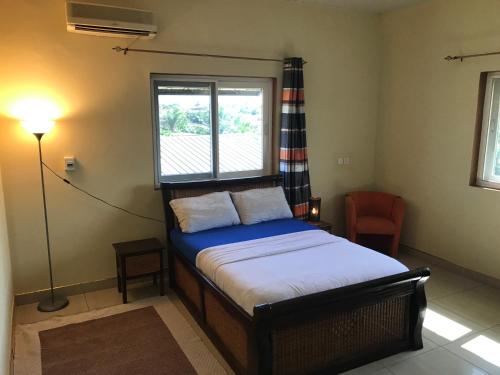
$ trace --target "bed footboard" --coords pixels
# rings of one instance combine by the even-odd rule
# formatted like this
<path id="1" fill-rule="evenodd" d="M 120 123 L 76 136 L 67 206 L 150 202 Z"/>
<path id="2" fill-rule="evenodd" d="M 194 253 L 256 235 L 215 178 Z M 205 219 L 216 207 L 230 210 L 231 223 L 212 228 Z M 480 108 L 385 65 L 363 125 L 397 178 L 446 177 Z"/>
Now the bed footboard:
<path id="1" fill-rule="evenodd" d="M 426 306 L 425 292 L 423 286 L 430 274 L 430 270 L 424 268 L 391 277 L 291 300 L 268 305 L 262 305 L 255 308 L 254 316 L 258 334 L 259 360 L 259 374 L 282 374 L 337 373 L 409 349 L 416 350 L 422 348 L 421 330 Z"/>

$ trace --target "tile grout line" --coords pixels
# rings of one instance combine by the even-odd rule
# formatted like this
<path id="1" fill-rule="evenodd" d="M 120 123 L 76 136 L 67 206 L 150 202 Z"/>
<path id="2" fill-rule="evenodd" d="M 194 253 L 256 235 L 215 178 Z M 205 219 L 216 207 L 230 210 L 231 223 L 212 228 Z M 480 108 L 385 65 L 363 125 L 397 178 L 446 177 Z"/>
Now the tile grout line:
<path id="1" fill-rule="evenodd" d="M 429 299 L 431 298 L 427 298 L 429 302 L 435 301 L 439 299 L 446 298 L 453 296 L 457 294 L 463 293 L 475 290 L 476 289 L 484 287 L 486 287 L 488 286 L 484 284 L 480 284 L 473 287 L 463 289 L 459 291 L 452 292 L 448 294 L 440 296 L 440 297 Z"/>
<path id="2" fill-rule="evenodd" d="M 430 341 L 438 347 L 444 347 L 445 345 L 449 345 L 447 344 L 439 344 L 430 338 L 426 337 L 425 338 Z M 450 343 L 452 343 L 451 341 Z"/>
<path id="3" fill-rule="evenodd" d="M 474 287 L 462 290 L 462 291 L 455 292 L 436 298 L 431 299 L 427 298 L 427 302 L 430 303 L 435 303 L 440 307 L 446 310 L 452 310 L 448 307 L 444 306 L 440 300 L 454 296 L 458 295 L 459 294 L 470 292 L 474 290 L 486 286 L 484 285 L 479 285 Z M 450 311 L 464 319 L 469 320 L 476 324 L 481 326 L 481 324 L 457 312 Z"/>
<path id="4" fill-rule="evenodd" d="M 452 355 L 460 359 L 461 359 L 469 364 L 474 368 L 478 369 L 486 373 L 491 375 L 489 371 L 488 371 L 482 367 L 471 362 L 466 358 L 459 355 L 451 351 L 444 347 L 442 348 Z"/>
<path id="5" fill-rule="evenodd" d="M 429 341 L 430 341 L 436 345 L 436 347 L 423 352 L 418 354 L 412 355 L 406 358 L 401 359 L 394 362 L 386 365 L 386 364 L 381 363 L 382 366 L 385 367 L 394 365 L 411 359 L 416 358 L 423 355 L 431 352 L 440 347 L 438 344 L 431 340 L 430 340 L 426 337 L 424 338 Z M 426 347 L 424 345 L 424 348 L 418 350 L 422 350 Z M 412 352 L 415 352 L 413 351 L 409 350 Z M 389 358 L 391 357 L 386 357 Z"/>
<path id="6" fill-rule="evenodd" d="M 488 328 L 484 330 L 483 329 L 476 331 L 472 331 L 454 340 L 444 344 L 439 344 L 431 339 L 427 337 L 424 337 L 428 340 L 432 342 L 438 347 L 446 348 L 446 346 L 453 344 L 469 336 L 470 337 L 472 338 L 475 335 L 477 335 L 485 331 L 485 330 L 489 330 L 491 328 Z"/>
<path id="7" fill-rule="evenodd" d="M 487 374 L 491 375 L 486 369 L 471 362 L 466 358 L 459 355 L 449 350 L 443 345 L 440 346 L 435 343 L 438 346 L 435 348 L 433 348 L 423 353 L 403 359 L 399 361 L 397 361 L 388 365 L 382 365 L 383 367 L 384 368 L 388 370 L 391 374 L 396 374 L 387 366 L 392 366 L 403 363 L 403 362 L 410 361 L 417 358 L 430 353 L 439 349 L 445 350 L 447 352 L 453 356 L 462 360 L 466 362 L 473 367 L 473 368 L 478 369 Z"/>
<path id="8" fill-rule="evenodd" d="M 493 326 L 486 328 L 482 327 L 482 329 L 475 331 L 473 331 L 445 344 L 439 344 L 427 337 L 424 337 L 428 340 L 434 343 L 437 347 L 426 352 L 421 354 L 425 354 L 440 348 L 446 351 L 456 357 L 461 359 L 471 365 L 471 366 L 484 372 L 487 374 L 491 374 L 488 370 L 479 365 L 475 364 L 468 359 L 448 349 L 447 346 L 456 343 L 461 340 L 469 336 L 469 341 L 473 339 L 474 337 L 483 333 L 495 327 L 500 326 L 500 324 L 494 324 Z M 457 313 L 453 313 L 458 315 L 467 320 L 472 320 L 466 317 L 464 317 Z M 415 358 L 421 355 L 416 355 L 407 359 Z M 439 305 L 442 309 L 449 310 L 445 307 Z M 473 323 L 480 325 L 479 323 L 475 322 Z M 404 361 L 400 361 L 399 364 Z"/>
<path id="9" fill-rule="evenodd" d="M 389 368 L 384 366 L 383 368 L 387 370 L 390 374 L 394 375 L 398 375 L 392 371 L 391 372 L 391 368 L 390 370 Z"/>
<path id="10" fill-rule="evenodd" d="M 457 311 L 458 312 L 453 312 L 453 313 L 466 320 L 468 320 L 482 328 L 481 330 L 478 330 L 478 332 L 482 332 L 486 330 L 488 330 L 500 324 L 498 323 L 493 323 L 492 325 L 486 324 L 488 325 L 481 324 L 483 323 L 478 322 L 473 318 L 468 317 L 463 315 L 459 312 Z M 439 303 L 438 303 L 435 301 L 439 307 L 444 309 L 446 310 L 450 310 L 450 308 Z"/>
<path id="11" fill-rule="evenodd" d="M 84 298 L 85 304 L 87 308 L 87 312 L 91 311 L 90 310 L 87 299 L 86 293 L 82 293 L 82 294 Z"/>
<path id="12" fill-rule="evenodd" d="M 431 302 L 437 305 L 438 308 L 443 310 L 454 315 L 457 315 L 458 317 L 470 322 L 471 323 L 481 328 L 475 331 L 479 332 L 483 332 L 482 331 L 490 329 L 496 326 L 500 326 L 500 323 L 495 323 L 491 326 L 487 325 L 483 325 L 482 323 L 478 322 L 474 319 L 460 314 L 461 313 L 457 311 L 453 311 L 450 307 L 445 305 L 441 302 L 441 303 L 440 302 L 436 300 L 433 301 L 428 301 Z M 431 309 L 432 310 L 433 309 L 428 306 L 427 305 L 427 309 Z M 454 321 L 456 320 L 449 318 L 450 319 Z M 472 330 L 473 331 L 470 327 L 466 327 Z M 465 324 L 459 323 L 460 324 L 464 325 Z"/>

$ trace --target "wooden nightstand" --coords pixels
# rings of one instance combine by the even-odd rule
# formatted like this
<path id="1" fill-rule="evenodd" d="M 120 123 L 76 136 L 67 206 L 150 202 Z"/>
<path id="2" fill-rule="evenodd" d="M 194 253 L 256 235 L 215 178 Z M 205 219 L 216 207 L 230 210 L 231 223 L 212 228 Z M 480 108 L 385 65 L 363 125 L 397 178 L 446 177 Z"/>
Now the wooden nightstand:
<path id="1" fill-rule="evenodd" d="M 127 303 L 127 280 L 148 276 L 153 276 L 153 282 L 156 283 L 157 276 L 159 276 L 160 295 L 164 295 L 163 247 L 159 240 L 155 238 L 148 238 L 148 239 L 115 243 L 113 245 L 116 255 L 116 261 L 118 285 L 118 291 L 122 293 L 123 303 Z"/>
<path id="2" fill-rule="evenodd" d="M 331 233 L 332 228 L 332 224 L 324 221 L 308 221 L 308 223 L 316 226 L 320 229 L 328 232 Z"/>

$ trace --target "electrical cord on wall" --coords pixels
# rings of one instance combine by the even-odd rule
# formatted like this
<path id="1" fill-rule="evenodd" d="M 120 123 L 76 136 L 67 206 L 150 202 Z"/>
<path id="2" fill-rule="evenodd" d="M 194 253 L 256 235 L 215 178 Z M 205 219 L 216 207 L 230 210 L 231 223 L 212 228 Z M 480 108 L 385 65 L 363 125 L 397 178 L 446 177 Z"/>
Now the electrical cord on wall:
<path id="1" fill-rule="evenodd" d="M 155 218 L 147 216 L 141 215 L 121 207 L 115 205 L 107 201 L 92 194 L 77 186 L 67 179 L 61 176 L 46 164 L 42 161 L 43 166 L 48 170 L 55 176 L 61 180 L 75 189 L 88 196 L 94 199 L 99 201 L 104 204 L 116 209 L 120 210 L 130 215 L 138 217 L 144 219 L 161 223 L 165 223 L 166 221 Z"/>

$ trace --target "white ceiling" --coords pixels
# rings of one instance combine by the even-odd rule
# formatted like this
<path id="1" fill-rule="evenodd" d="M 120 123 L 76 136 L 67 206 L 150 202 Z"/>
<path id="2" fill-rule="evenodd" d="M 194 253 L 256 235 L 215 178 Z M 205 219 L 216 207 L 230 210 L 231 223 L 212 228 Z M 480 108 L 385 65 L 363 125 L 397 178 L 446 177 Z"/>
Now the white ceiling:
<path id="1" fill-rule="evenodd" d="M 342 7 L 359 10 L 371 12 L 380 13 L 415 4 L 425 0 L 300 0 L 305 2 L 314 1 L 320 2 L 334 6 Z"/>

